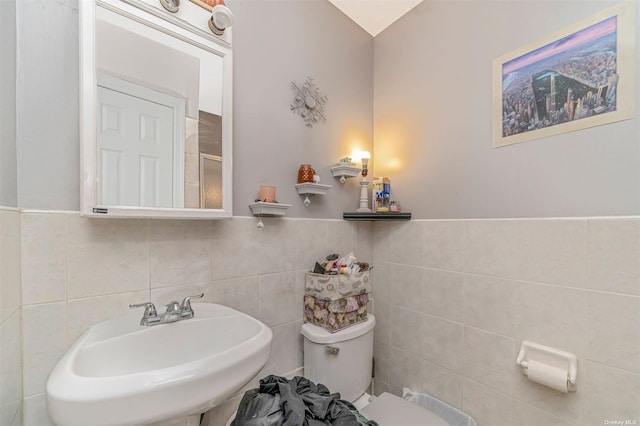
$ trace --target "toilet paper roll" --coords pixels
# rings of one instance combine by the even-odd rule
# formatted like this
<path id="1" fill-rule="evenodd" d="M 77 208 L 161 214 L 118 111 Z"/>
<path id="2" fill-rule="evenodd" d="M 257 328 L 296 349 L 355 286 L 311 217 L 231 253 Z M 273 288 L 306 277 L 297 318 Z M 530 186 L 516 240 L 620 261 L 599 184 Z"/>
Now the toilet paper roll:
<path id="1" fill-rule="evenodd" d="M 567 380 L 569 371 L 546 364 L 531 360 L 529 360 L 528 363 L 527 374 L 529 379 L 533 381 L 564 393 L 568 393 L 568 385 Z"/>

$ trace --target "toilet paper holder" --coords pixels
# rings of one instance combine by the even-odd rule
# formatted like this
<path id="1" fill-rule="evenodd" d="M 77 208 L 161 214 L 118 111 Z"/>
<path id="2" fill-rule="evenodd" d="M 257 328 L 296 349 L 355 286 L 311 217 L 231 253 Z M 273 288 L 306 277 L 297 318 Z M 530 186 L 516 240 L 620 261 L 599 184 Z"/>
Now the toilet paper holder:
<path id="1" fill-rule="evenodd" d="M 567 371 L 567 391 L 575 391 L 577 386 L 577 355 L 551 347 L 524 340 L 522 343 L 520 351 L 516 360 L 517 365 L 521 367 L 523 374 L 528 375 L 529 361 L 535 361 L 549 365 L 553 367 Z"/>

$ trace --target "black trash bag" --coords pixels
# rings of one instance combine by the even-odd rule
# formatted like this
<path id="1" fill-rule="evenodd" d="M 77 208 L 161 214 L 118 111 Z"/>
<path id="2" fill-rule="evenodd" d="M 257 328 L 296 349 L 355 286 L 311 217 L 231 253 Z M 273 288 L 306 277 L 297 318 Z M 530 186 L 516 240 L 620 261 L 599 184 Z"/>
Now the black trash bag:
<path id="1" fill-rule="evenodd" d="M 354 413 L 356 409 L 351 403 L 340 399 L 340 393 L 332 393 L 322 384 L 316 384 L 305 378 L 297 376 L 290 381 L 283 377 L 270 375 L 260 380 L 260 387 L 246 392 L 240 404 L 232 426 L 322 426 L 326 425 L 339 426 L 362 426 Z M 375 421 L 367 424 L 375 425 Z"/>
<path id="2" fill-rule="evenodd" d="M 258 389 L 251 389 L 245 393 L 239 407 L 235 418 L 230 426 L 271 426 L 283 424 L 283 414 L 280 404 L 280 395 L 275 395 L 261 394 Z"/>

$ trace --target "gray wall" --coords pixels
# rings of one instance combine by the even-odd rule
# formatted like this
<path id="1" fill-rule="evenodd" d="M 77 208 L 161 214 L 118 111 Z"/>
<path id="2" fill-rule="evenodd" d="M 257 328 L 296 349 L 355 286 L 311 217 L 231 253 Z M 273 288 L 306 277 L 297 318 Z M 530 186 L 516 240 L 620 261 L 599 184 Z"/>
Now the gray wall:
<path id="1" fill-rule="evenodd" d="M 15 103 L 16 95 L 15 85 L 16 71 L 16 11 L 15 0 L 0 1 L 0 205 L 16 207 L 17 203 L 16 162 L 16 107 Z"/>
<path id="2" fill-rule="evenodd" d="M 616 3 L 612 1 L 571 2 L 567 1 L 544 2 L 536 1 L 426 1 L 374 39 L 375 73 L 375 150 L 374 161 L 376 174 L 390 176 L 392 190 L 406 210 L 412 211 L 414 218 L 456 218 L 639 215 L 640 176 L 639 119 L 635 119 L 496 149 L 491 147 L 491 64 L 493 59 L 522 46 L 529 44 Z M 636 90 L 636 103 L 640 98 L 640 84 Z"/>
<path id="3" fill-rule="evenodd" d="M 248 1 L 228 0 L 237 19 L 234 28 L 234 180 L 234 215 L 249 215 L 248 204 L 256 198 L 259 184 L 276 184 L 278 201 L 294 205 L 287 211 L 287 216 L 337 218 L 344 210 L 353 211 L 359 206 L 359 184 L 351 178 L 344 186 L 331 176 L 329 169 L 339 158 L 350 154 L 355 147 L 373 150 L 373 38 L 326 0 L 300 1 Z M 294 94 L 290 82 L 302 83 L 309 75 L 329 98 L 325 108 L 327 121 L 310 128 L 305 127 L 303 120 L 289 109 Z M 326 196 L 314 196 L 309 207 L 302 205 L 303 197 L 294 192 L 298 169 L 301 163 L 311 163 L 321 178 L 321 183 L 333 185 Z"/>
<path id="4" fill-rule="evenodd" d="M 496 149 L 491 148 L 491 61 L 502 54 L 529 43 L 615 3 L 611 1 L 541 3 L 534 1 L 505 2 L 427 1 L 374 39 L 325 0 L 295 1 L 228 0 L 237 18 L 234 29 L 234 215 L 250 215 L 248 204 L 256 197 L 259 184 L 276 184 L 278 201 L 293 204 L 287 216 L 333 218 L 357 207 L 359 190 L 356 178 L 343 185 L 329 175 L 329 167 L 338 158 L 357 148 L 371 149 L 375 130 L 374 174 L 391 176 L 394 194 L 416 218 L 449 218 L 635 215 L 640 213 L 640 152 L 637 141 L 640 122 L 636 119 Z M 18 27 L 17 135 L 18 207 L 75 210 L 79 209 L 77 69 L 77 0 L 58 2 L 36 0 L 17 3 Z M 329 97 L 326 110 L 328 121 L 310 129 L 288 109 L 293 97 L 290 81 L 302 82 L 309 75 Z M 324 182 L 333 185 L 327 196 L 315 196 L 310 207 L 304 207 L 294 188 L 298 166 L 307 162 L 313 164 Z"/>
<path id="5" fill-rule="evenodd" d="M 78 132 L 78 25 L 77 0 L 63 0 L 54 2 L 43 0 L 17 1 L 17 85 L 16 83 L 18 206 L 24 208 L 79 210 L 80 189 Z"/>
<path id="6" fill-rule="evenodd" d="M 235 15 L 234 45 L 234 215 L 250 215 L 248 204 L 255 200 L 260 184 L 276 184 L 278 201 L 294 205 L 286 214 L 295 217 L 340 217 L 343 210 L 356 210 L 358 203 L 359 187 L 353 178 L 344 187 L 330 175 L 329 167 L 356 147 L 372 151 L 373 135 L 373 39 L 326 0 L 298 1 L 270 1 L 228 0 Z M 79 210 L 78 90 L 78 41 L 77 0 L 58 2 L 33 0 L 18 3 L 18 205 L 24 208 Z M 307 76 L 312 76 L 329 98 L 325 111 L 328 119 L 310 129 L 288 109 L 293 97 L 290 81 L 303 82 Z M 324 183 L 334 185 L 326 196 L 315 196 L 310 207 L 305 207 L 294 189 L 300 163 L 312 163 Z"/>

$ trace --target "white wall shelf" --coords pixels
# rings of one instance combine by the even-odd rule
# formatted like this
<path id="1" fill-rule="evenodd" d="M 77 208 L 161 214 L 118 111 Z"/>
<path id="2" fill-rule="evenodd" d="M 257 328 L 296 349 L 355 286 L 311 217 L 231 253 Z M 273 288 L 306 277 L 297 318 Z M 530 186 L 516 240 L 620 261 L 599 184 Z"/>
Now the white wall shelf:
<path id="1" fill-rule="evenodd" d="M 354 163 L 339 163 L 339 164 L 330 168 L 332 173 L 333 177 L 340 177 L 340 182 L 344 184 L 348 178 L 355 177 L 359 175 L 361 171 L 361 169 L 355 166 Z"/>
<path id="2" fill-rule="evenodd" d="M 286 210 L 291 207 L 291 205 L 282 203 L 264 202 L 259 201 L 248 205 L 250 208 L 253 214 L 257 216 L 283 216 L 286 214 Z"/>
<path id="3" fill-rule="evenodd" d="M 309 198 L 309 195 L 325 195 L 331 187 L 331 185 L 317 184 L 308 182 L 306 183 L 300 183 L 295 185 L 297 192 L 301 195 L 305 195 L 305 199 L 304 202 L 305 206 L 310 205 L 311 201 Z"/>

